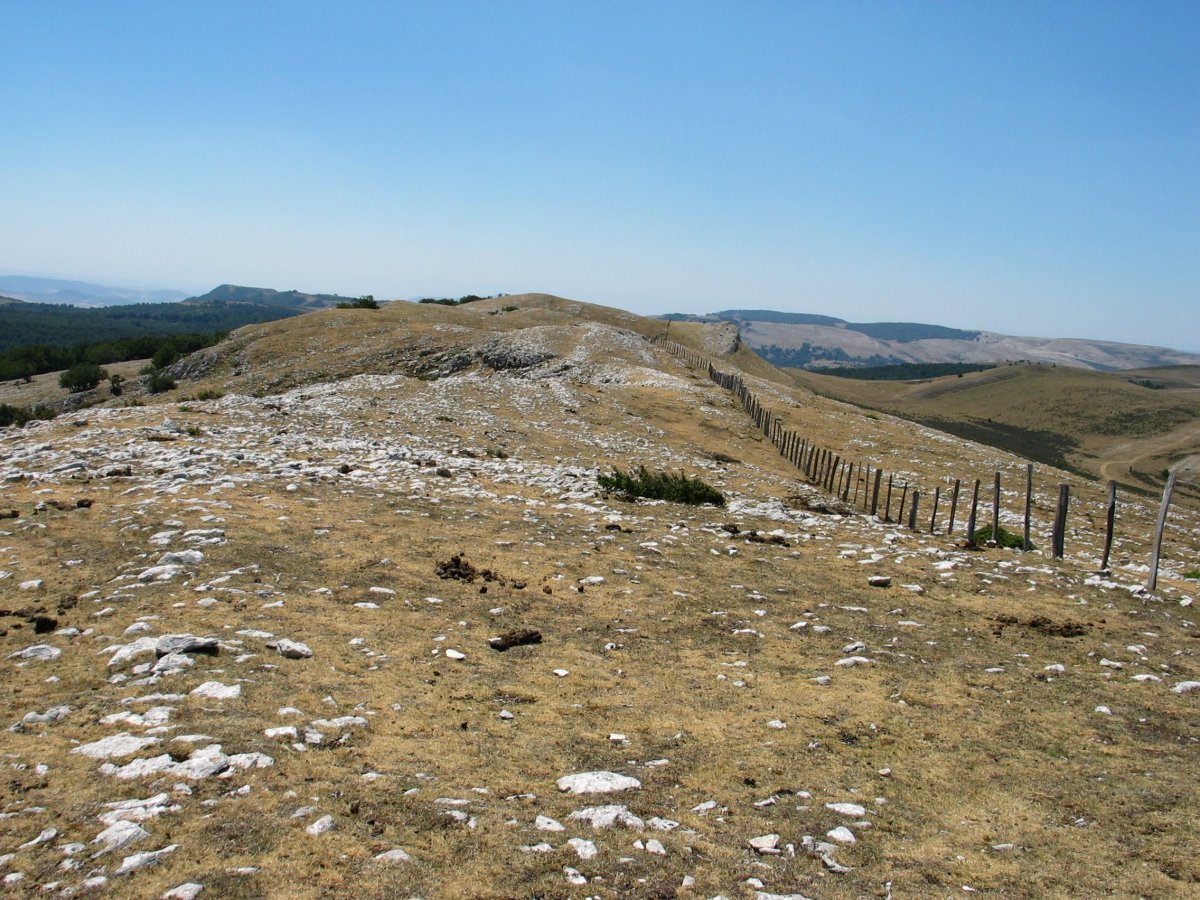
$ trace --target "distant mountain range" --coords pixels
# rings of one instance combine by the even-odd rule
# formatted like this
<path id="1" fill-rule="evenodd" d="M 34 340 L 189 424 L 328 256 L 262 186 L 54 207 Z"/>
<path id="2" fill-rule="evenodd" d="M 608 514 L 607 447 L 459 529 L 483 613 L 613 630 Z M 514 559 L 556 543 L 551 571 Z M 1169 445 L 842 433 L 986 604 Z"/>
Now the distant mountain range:
<path id="1" fill-rule="evenodd" d="M 0 294 L 10 298 L 34 303 L 70 305 L 89 308 L 142 303 L 160 303 L 181 301 L 187 297 L 186 293 L 173 290 L 147 290 L 107 286 L 87 282 L 8 275 L 2 275 L 0 279 Z"/>
<path id="2" fill-rule="evenodd" d="M 911 363 L 994 363 L 1023 360 L 1086 368 L 1101 371 L 1200 364 L 1200 354 L 1150 346 L 1070 338 L 1020 337 L 985 331 L 972 331 L 918 323 L 896 322 L 854 323 L 830 316 L 762 310 L 734 309 L 703 316 L 671 314 L 661 318 L 678 321 L 731 322 L 737 326 L 744 342 L 769 362 L 782 367 L 808 368 L 878 366 Z"/>

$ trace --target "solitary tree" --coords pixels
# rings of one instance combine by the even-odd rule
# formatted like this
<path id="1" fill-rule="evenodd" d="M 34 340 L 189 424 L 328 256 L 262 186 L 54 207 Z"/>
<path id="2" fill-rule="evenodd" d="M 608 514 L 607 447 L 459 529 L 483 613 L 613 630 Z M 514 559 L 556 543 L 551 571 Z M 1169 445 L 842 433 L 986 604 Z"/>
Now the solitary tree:
<path id="1" fill-rule="evenodd" d="M 59 380 L 60 386 L 67 389 L 73 393 L 94 389 L 100 381 L 108 376 L 107 372 L 97 364 L 84 362 L 75 364 L 61 374 Z"/>

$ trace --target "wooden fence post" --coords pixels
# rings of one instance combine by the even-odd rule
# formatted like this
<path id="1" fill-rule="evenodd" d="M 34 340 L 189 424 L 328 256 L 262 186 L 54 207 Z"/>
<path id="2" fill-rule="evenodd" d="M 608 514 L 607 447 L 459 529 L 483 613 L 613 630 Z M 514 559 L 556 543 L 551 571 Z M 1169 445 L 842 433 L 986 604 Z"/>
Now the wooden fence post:
<path id="1" fill-rule="evenodd" d="M 1033 464 L 1027 464 L 1026 471 L 1026 488 L 1024 514 L 1024 525 L 1022 551 L 1028 551 L 1031 545 L 1030 540 L 1031 514 L 1033 473 Z"/>
<path id="2" fill-rule="evenodd" d="M 893 480 L 894 476 L 889 473 L 885 505 L 885 511 L 884 522 L 891 522 L 890 513 L 890 501 L 892 493 Z"/>
<path id="3" fill-rule="evenodd" d="M 904 516 L 907 494 L 910 485 L 906 482 L 903 486 L 901 495 L 897 521 L 899 524 L 903 524 L 904 520 Z"/>
<path id="4" fill-rule="evenodd" d="M 845 483 L 842 494 L 842 498 L 843 502 L 849 502 L 850 490 L 851 482 L 853 481 L 855 472 L 855 464 L 851 461 L 848 465 Z"/>
<path id="5" fill-rule="evenodd" d="M 992 546 L 999 545 L 999 538 L 1000 500 L 1001 496 L 1000 491 L 1000 473 L 998 470 L 995 474 L 994 484 L 993 507 L 993 519 L 991 539 L 988 543 Z"/>
<path id="6" fill-rule="evenodd" d="M 920 496 L 919 491 L 914 488 L 911 499 L 908 525 L 909 529 L 915 531 L 917 528 L 917 519 Z"/>
<path id="7" fill-rule="evenodd" d="M 960 489 L 961 480 L 956 478 L 953 489 L 948 528 L 947 534 L 953 534 Z"/>
<path id="8" fill-rule="evenodd" d="M 967 528 L 967 547 L 976 547 L 975 538 L 978 500 L 981 483 L 979 478 L 975 480 Z"/>
<path id="9" fill-rule="evenodd" d="M 1065 483 L 1059 485 L 1059 493 L 1052 538 L 1052 557 L 1062 559 L 1064 554 L 1065 529 L 1069 499 L 1069 485 Z"/>
<path id="10" fill-rule="evenodd" d="M 1112 542 L 1115 519 L 1117 485 L 1115 480 L 1110 480 L 1108 484 L 1108 496 L 1106 508 L 1106 534 L 1100 568 L 1100 572 L 1107 572 Z"/>
<path id="11" fill-rule="evenodd" d="M 1146 583 L 1146 589 L 1152 592 L 1156 589 L 1158 568 L 1160 557 L 1162 538 L 1167 514 L 1176 479 L 1176 473 L 1171 470 L 1165 487 L 1156 526 L 1150 570 Z"/>
<path id="12" fill-rule="evenodd" d="M 872 516 L 877 516 L 877 509 L 880 490 L 882 470 L 876 467 L 870 511 Z"/>
<path id="13" fill-rule="evenodd" d="M 940 485 L 935 488 L 929 533 L 933 534 L 935 532 L 937 515 L 940 497 Z"/>

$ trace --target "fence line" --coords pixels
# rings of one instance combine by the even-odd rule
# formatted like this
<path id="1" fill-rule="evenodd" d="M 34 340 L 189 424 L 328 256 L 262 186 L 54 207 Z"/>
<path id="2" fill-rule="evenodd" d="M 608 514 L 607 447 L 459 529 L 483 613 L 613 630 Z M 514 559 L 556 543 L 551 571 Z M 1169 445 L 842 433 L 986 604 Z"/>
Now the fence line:
<path id="1" fill-rule="evenodd" d="M 783 419 L 765 406 L 739 375 L 719 370 L 708 357 L 664 337 L 654 336 L 647 340 L 695 367 L 706 371 L 711 381 L 732 394 L 749 416 L 754 425 L 800 473 L 811 484 L 817 485 L 849 506 L 859 507 L 859 482 L 863 485 L 861 507 L 866 514 L 879 518 L 879 497 L 884 473 L 881 467 L 846 459 L 828 448 L 820 447 L 801 434 L 784 426 Z M 918 531 L 917 510 L 922 495 L 918 485 L 902 484 L 896 523 Z M 1175 478 L 1172 471 L 1165 489 L 1155 533 L 1151 574 L 1146 586 L 1149 591 L 1154 589 L 1163 528 Z M 1066 484 L 1061 486 L 1052 535 L 1052 556 L 1062 558 L 1064 550 L 1066 510 L 1069 494 Z M 1106 511 L 1106 531 L 1100 570 L 1107 571 L 1116 505 L 1116 482 L 1109 481 Z M 1001 473 L 996 471 L 994 477 L 989 545 L 994 547 L 1000 540 Z M 1022 549 L 1029 550 L 1033 466 L 1027 463 Z M 981 479 L 975 479 L 967 526 L 966 546 L 974 548 Z M 946 534 L 953 534 L 962 479 L 955 479 Z M 891 523 L 891 504 L 894 474 L 888 472 L 882 520 Z M 941 489 L 939 485 L 933 495 L 929 533 L 937 533 L 937 519 Z M 910 489 L 909 514 L 906 524 L 904 513 Z"/>

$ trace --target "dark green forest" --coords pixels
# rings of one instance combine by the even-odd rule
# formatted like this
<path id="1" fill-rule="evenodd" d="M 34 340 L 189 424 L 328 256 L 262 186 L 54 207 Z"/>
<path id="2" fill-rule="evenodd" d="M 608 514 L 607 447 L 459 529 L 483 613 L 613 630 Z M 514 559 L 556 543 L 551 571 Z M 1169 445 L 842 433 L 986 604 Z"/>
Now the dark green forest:
<path id="1" fill-rule="evenodd" d="M 184 303 L 148 303 L 96 308 L 80 308 L 55 304 L 7 303 L 0 305 L 0 351 L 31 345 L 59 347 L 83 343 L 92 344 L 146 336 L 164 336 L 174 334 L 227 332 L 244 325 L 270 321 L 298 314 L 301 310 L 278 306 L 237 302 L 208 301 Z"/>

